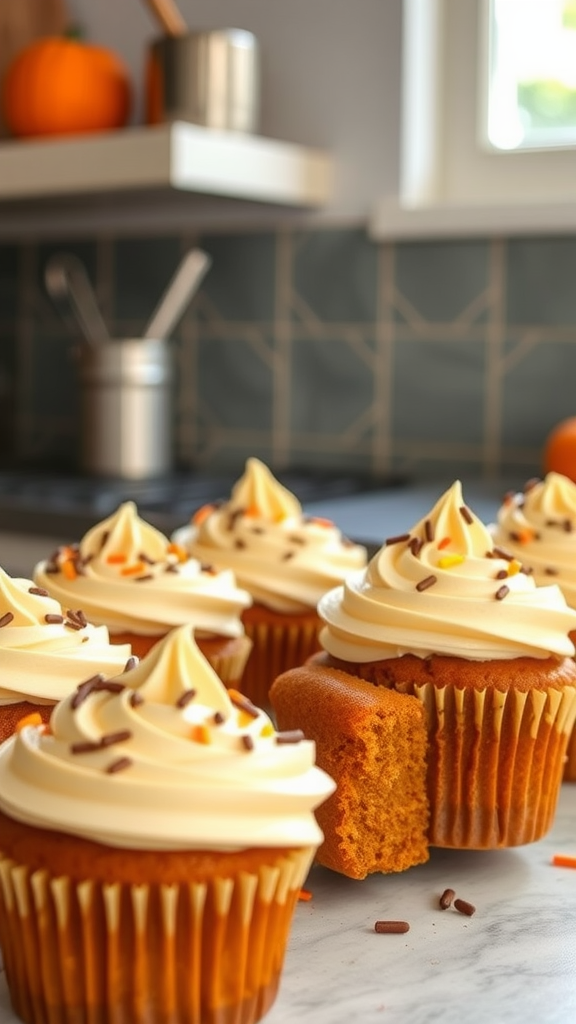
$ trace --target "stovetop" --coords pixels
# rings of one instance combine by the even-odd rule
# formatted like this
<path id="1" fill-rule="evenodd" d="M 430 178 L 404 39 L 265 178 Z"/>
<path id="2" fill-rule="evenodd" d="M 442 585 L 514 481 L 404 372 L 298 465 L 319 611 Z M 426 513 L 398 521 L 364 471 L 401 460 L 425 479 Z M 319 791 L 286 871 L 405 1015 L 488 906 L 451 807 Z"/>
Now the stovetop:
<path id="1" fill-rule="evenodd" d="M 227 498 L 239 474 L 214 474 L 190 470 L 159 479 L 138 481 L 93 478 L 24 471 L 0 472 L 0 530 L 27 533 L 65 536 L 71 540 L 77 539 L 93 525 L 109 515 L 124 501 L 134 500 L 142 517 L 167 533 L 186 523 L 194 511 L 202 505 Z M 331 498 L 356 495 L 402 484 L 406 481 L 398 476 L 372 478 L 348 473 L 324 472 L 305 469 L 274 473 L 278 479 L 304 504 Z"/>

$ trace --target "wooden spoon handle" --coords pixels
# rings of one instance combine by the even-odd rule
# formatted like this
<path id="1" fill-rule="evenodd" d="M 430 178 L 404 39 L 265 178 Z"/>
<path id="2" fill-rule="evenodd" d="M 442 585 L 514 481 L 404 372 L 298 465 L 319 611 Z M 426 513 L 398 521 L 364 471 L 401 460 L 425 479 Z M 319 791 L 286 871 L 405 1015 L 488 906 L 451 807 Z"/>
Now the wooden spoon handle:
<path id="1" fill-rule="evenodd" d="M 172 0 L 145 0 L 148 6 L 166 34 L 172 36 L 184 35 L 187 31 L 187 25 L 180 11 Z"/>

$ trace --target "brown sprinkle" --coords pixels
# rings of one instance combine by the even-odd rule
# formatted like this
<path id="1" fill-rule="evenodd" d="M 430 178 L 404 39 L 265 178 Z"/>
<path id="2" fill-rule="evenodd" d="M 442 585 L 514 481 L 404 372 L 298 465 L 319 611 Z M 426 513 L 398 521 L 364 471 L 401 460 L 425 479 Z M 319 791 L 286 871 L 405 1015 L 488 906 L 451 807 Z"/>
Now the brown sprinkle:
<path id="1" fill-rule="evenodd" d="M 500 580 L 501 579 L 507 579 L 509 574 L 505 569 L 501 570 L 497 573 L 495 578 Z"/>
<path id="2" fill-rule="evenodd" d="M 114 774 L 121 771 L 126 769 L 131 766 L 133 762 L 131 758 L 127 757 L 122 757 L 112 762 L 106 769 L 106 773 L 110 774 Z"/>
<path id="3" fill-rule="evenodd" d="M 405 533 L 390 537 L 385 540 L 385 545 L 387 546 L 396 544 L 402 542 L 407 541 L 411 538 L 409 533 Z"/>
<path id="4" fill-rule="evenodd" d="M 510 591 L 508 586 L 504 585 L 499 588 L 495 595 L 496 600 L 503 600 L 507 596 Z"/>
<path id="5" fill-rule="evenodd" d="M 79 622 L 74 619 L 67 618 L 64 623 L 65 626 L 78 631 L 84 628 Z"/>
<path id="6" fill-rule="evenodd" d="M 224 716 L 220 711 L 216 711 L 213 716 L 213 723 L 216 725 L 222 725 L 225 720 Z"/>
<path id="7" fill-rule="evenodd" d="M 437 577 L 434 575 L 430 575 L 422 580 L 416 584 L 416 590 L 421 592 L 429 588 L 434 585 L 437 581 Z"/>
<path id="8" fill-rule="evenodd" d="M 182 709 L 186 707 L 196 696 L 196 689 L 190 689 L 183 692 L 179 697 L 176 702 L 176 707 Z"/>
<path id="9" fill-rule="evenodd" d="M 476 910 L 475 906 L 468 902 L 464 900 L 456 898 L 453 903 L 454 908 L 464 915 L 468 916 L 472 916 Z"/>
<path id="10" fill-rule="evenodd" d="M 91 677 L 79 685 L 71 702 L 71 707 L 74 711 L 84 702 L 97 684 L 104 681 L 104 675 L 99 673 Z"/>
<path id="11" fill-rule="evenodd" d="M 9 611 L 0 617 L 0 627 L 7 626 L 14 618 L 14 614 Z"/>
<path id="12" fill-rule="evenodd" d="M 70 747 L 70 752 L 75 755 L 94 752 L 101 749 L 101 743 L 98 741 L 86 741 L 74 743 Z"/>
<path id="13" fill-rule="evenodd" d="M 123 730 L 120 730 L 114 733 L 109 733 L 102 736 L 100 742 L 102 747 L 107 747 L 117 743 L 124 742 L 132 737 L 132 732 L 127 729 Z"/>
<path id="14" fill-rule="evenodd" d="M 432 524 L 430 520 L 426 520 L 424 524 L 424 529 L 426 541 L 430 542 L 434 540 L 434 532 Z"/>
<path id="15" fill-rule="evenodd" d="M 410 928 L 409 923 L 405 921 L 389 920 L 377 920 L 374 925 L 374 932 L 381 934 L 400 934 L 407 933 Z"/>
<path id="16" fill-rule="evenodd" d="M 467 507 L 464 505 L 459 507 L 459 511 L 462 517 L 467 524 L 472 524 L 474 520 L 472 514 Z"/>
<path id="17" fill-rule="evenodd" d="M 51 624 L 60 624 L 64 622 L 64 617 L 61 615 L 49 613 L 44 616 L 46 623 Z"/>
<path id="18" fill-rule="evenodd" d="M 515 556 L 511 554 L 503 549 L 499 547 L 494 547 L 493 554 L 507 561 L 513 561 Z"/>
<path id="19" fill-rule="evenodd" d="M 572 532 L 573 527 L 572 524 L 571 520 L 567 519 L 563 521 L 563 527 L 564 531 L 569 533 Z"/>
<path id="20" fill-rule="evenodd" d="M 297 729 L 289 731 L 279 732 L 276 735 L 276 744 L 292 744 L 300 742 L 304 739 L 304 734 L 302 730 Z"/>
<path id="21" fill-rule="evenodd" d="M 138 706 L 144 703 L 144 699 L 138 691 L 133 691 L 130 695 L 129 700 L 130 706 L 134 707 Z"/>
<path id="22" fill-rule="evenodd" d="M 547 575 L 554 576 L 558 575 L 558 570 L 553 567 L 549 566 L 544 569 L 544 573 Z"/>
<path id="23" fill-rule="evenodd" d="M 455 891 L 450 888 L 446 888 L 441 895 L 439 899 L 439 907 L 442 909 L 447 909 L 451 906 L 455 896 Z"/>
<path id="24" fill-rule="evenodd" d="M 249 699 L 238 693 L 229 691 L 228 695 L 229 695 L 231 702 L 237 709 L 245 712 L 255 718 L 259 716 L 260 712 L 259 710 Z"/>
<path id="25" fill-rule="evenodd" d="M 286 561 L 290 560 L 295 557 L 295 552 L 293 551 L 286 551 L 282 556 L 282 561 Z"/>
<path id="26" fill-rule="evenodd" d="M 242 743 L 244 748 L 248 751 L 252 751 L 254 748 L 254 742 L 253 737 L 247 734 L 243 734 L 241 738 Z"/>
<path id="27" fill-rule="evenodd" d="M 124 672 L 130 671 L 134 668 L 139 664 L 139 659 L 136 655 L 131 655 L 128 659 L 124 667 Z"/>
<path id="28" fill-rule="evenodd" d="M 415 537 L 410 540 L 408 545 L 412 553 L 415 557 L 418 555 L 424 544 L 424 540 Z"/>
<path id="29" fill-rule="evenodd" d="M 28 589 L 28 593 L 38 596 L 46 597 L 49 596 L 48 591 L 43 588 L 39 587 L 32 587 Z"/>
<path id="30" fill-rule="evenodd" d="M 133 576 L 133 581 L 136 582 L 148 581 L 154 578 L 152 573 L 148 573 L 146 574 L 141 575 L 134 577 Z"/>

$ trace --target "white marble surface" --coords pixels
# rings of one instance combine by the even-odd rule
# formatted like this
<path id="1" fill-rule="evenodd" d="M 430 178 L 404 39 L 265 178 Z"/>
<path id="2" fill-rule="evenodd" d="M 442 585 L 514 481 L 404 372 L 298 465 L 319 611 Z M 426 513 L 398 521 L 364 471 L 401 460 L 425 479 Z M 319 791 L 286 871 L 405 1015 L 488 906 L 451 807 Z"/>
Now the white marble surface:
<path id="1" fill-rule="evenodd" d="M 429 863 L 398 875 L 374 876 L 360 882 L 314 867 L 307 882 L 314 898 L 297 906 L 278 1000 L 265 1019 L 266 1024 L 447 1024 L 573 1024 L 576 1019 L 576 870 L 551 866 L 554 853 L 576 854 L 576 784 L 563 786 L 554 827 L 544 841 L 514 850 L 487 852 L 433 851 Z M 478 908 L 471 919 L 453 910 L 438 910 L 438 896 L 448 886 Z M 374 921 L 379 918 L 402 919 L 411 923 L 408 934 L 382 935 L 373 932 Z M 19 1024 L 10 1007 L 4 976 L 0 975 L 0 1024 Z"/>

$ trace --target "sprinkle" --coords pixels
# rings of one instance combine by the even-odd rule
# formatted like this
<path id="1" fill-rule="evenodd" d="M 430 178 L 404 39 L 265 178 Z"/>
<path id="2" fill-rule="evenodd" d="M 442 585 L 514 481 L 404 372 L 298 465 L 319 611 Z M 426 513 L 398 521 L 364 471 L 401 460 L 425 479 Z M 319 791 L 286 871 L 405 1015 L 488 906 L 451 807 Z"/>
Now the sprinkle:
<path id="1" fill-rule="evenodd" d="M 213 716 L 213 723 L 216 725 L 222 725 L 225 720 L 225 718 L 221 711 L 216 711 Z"/>
<path id="2" fill-rule="evenodd" d="M 261 515 L 259 507 L 255 504 L 252 504 L 246 509 L 244 514 L 248 517 L 252 518 L 256 518 Z"/>
<path id="3" fill-rule="evenodd" d="M 165 566 L 164 572 L 178 573 L 179 571 L 178 567 L 176 564 L 170 563 Z"/>
<path id="4" fill-rule="evenodd" d="M 313 524 L 320 526 L 324 528 L 332 528 L 334 525 L 333 521 L 327 518 L 317 517 L 311 517 L 309 521 Z"/>
<path id="5" fill-rule="evenodd" d="M 14 614 L 9 611 L 0 617 L 0 627 L 7 626 L 14 618 Z"/>
<path id="6" fill-rule="evenodd" d="M 103 745 L 98 741 L 84 741 L 71 744 L 70 749 L 70 754 L 78 755 L 95 752 L 101 750 Z"/>
<path id="7" fill-rule="evenodd" d="M 32 587 L 28 589 L 28 593 L 38 596 L 46 597 L 49 596 L 48 591 L 43 588 L 39 587 Z"/>
<path id="8" fill-rule="evenodd" d="M 66 613 L 67 618 L 79 624 L 81 628 L 85 628 L 88 624 L 84 612 L 80 609 L 73 610 L 69 608 Z"/>
<path id="9" fill-rule="evenodd" d="M 138 556 L 139 560 L 149 565 L 156 565 L 156 560 L 147 555 L 145 552 L 139 552 Z"/>
<path id="10" fill-rule="evenodd" d="M 42 723 L 41 713 L 35 712 L 30 714 L 29 714 L 18 720 L 16 727 L 16 732 L 18 733 L 27 726 L 40 726 Z"/>
<path id="11" fill-rule="evenodd" d="M 245 549 L 247 545 L 246 546 L 246 541 L 245 541 L 241 538 L 237 538 L 234 542 L 234 547 L 239 550 Z"/>
<path id="12" fill-rule="evenodd" d="M 106 769 L 106 773 L 110 774 L 114 774 L 121 771 L 126 769 L 131 766 L 133 762 L 131 758 L 127 757 L 122 757 L 111 763 Z"/>
<path id="13" fill-rule="evenodd" d="M 144 699 L 140 693 L 134 690 L 130 695 L 129 700 L 129 704 L 133 707 L 139 706 L 144 703 Z"/>
<path id="14" fill-rule="evenodd" d="M 517 543 L 526 544 L 535 539 L 534 531 L 530 528 L 527 527 L 520 530 L 509 532 L 510 539 Z"/>
<path id="15" fill-rule="evenodd" d="M 126 562 L 127 558 L 126 554 L 118 552 L 109 554 L 106 558 L 106 562 L 111 565 L 122 564 Z"/>
<path id="16" fill-rule="evenodd" d="M 288 537 L 288 541 L 291 543 L 302 546 L 306 544 L 306 539 L 299 536 L 294 535 Z M 350 544 L 353 542 L 348 541 L 343 536 L 342 541 L 345 545 L 346 543 Z M 253 532 L 258 532 L 258 530 L 254 529 Z"/>
<path id="17" fill-rule="evenodd" d="M 130 671 L 134 668 L 139 664 L 139 659 L 136 655 L 131 655 L 128 659 L 124 667 L 124 672 Z"/>
<path id="18" fill-rule="evenodd" d="M 191 522 L 195 525 L 200 525 L 211 513 L 214 510 L 215 506 L 211 504 L 206 504 L 202 506 L 193 514 Z"/>
<path id="19" fill-rule="evenodd" d="M 495 578 L 499 580 L 508 578 L 508 570 L 504 569 L 498 571 Z"/>
<path id="20" fill-rule="evenodd" d="M 439 541 L 437 546 L 439 550 L 442 550 L 450 545 L 452 539 L 448 536 L 443 538 Z"/>
<path id="21" fill-rule="evenodd" d="M 167 547 L 167 551 L 169 554 L 173 554 L 177 556 L 178 561 L 182 563 L 188 561 L 188 555 L 185 548 L 181 545 L 176 543 L 169 543 Z"/>
<path id="22" fill-rule="evenodd" d="M 71 708 L 74 710 L 78 708 L 90 694 L 96 685 L 104 681 L 104 676 L 101 672 L 88 679 L 78 686 L 71 703 Z"/>
<path id="23" fill-rule="evenodd" d="M 512 502 L 516 496 L 516 492 L 512 490 L 508 490 L 505 494 L 502 500 L 502 505 L 507 506 L 512 503 Z"/>
<path id="24" fill-rule="evenodd" d="M 499 588 L 495 595 L 496 600 L 503 600 L 508 594 L 510 592 L 508 586 L 504 585 Z"/>
<path id="25" fill-rule="evenodd" d="M 410 538 L 410 533 L 402 533 L 404 534 L 397 535 L 390 537 L 385 540 L 385 545 L 387 546 L 392 545 L 409 540 Z"/>
<path id="26" fill-rule="evenodd" d="M 448 909 L 452 904 L 452 902 L 455 896 L 455 891 L 450 888 L 446 888 L 441 895 L 439 899 L 439 907 L 442 909 Z"/>
<path id="27" fill-rule="evenodd" d="M 281 560 L 283 561 L 287 561 L 295 557 L 295 552 L 293 551 L 286 551 L 282 556 Z"/>
<path id="28" fill-rule="evenodd" d="M 493 554 L 507 561 L 514 561 L 514 556 L 503 549 L 499 547 L 493 547 Z"/>
<path id="29" fill-rule="evenodd" d="M 286 731 L 276 733 L 276 744 L 280 745 L 285 744 L 292 744 L 301 742 L 305 738 L 302 730 L 297 729 Z"/>
<path id="30" fill-rule="evenodd" d="M 241 739 L 242 744 L 245 750 L 250 751 L 254 750 L 254 741 L 252 737 L 248 734 L 243 734 Z"/>
<path id="31" fill-rule="evenodd" d="M 554 576 L 558 575 L 558 570 L 553 567 L 549 566 L 544 568 L 544 573 L 547 575 Z"/>
<path id="32" fill-rule="evenodd" d="M 528 480 L 524 485 L 523 490 L 525 494 L 531 490 L 541 482 L 541 478 L 537 477 L 533 477 Z"/>
<path id="33" fill-rule="evenodd" d="M 450 555 L 447 555 L 440 558 L 438 563 L 439 567 L 445 569 L 460 564 L 464 561 L 464 555 L 460 554 L 454 554 Z"/>
<path id="34" fill-rule="evenodd" d="M 238 720 L 238 727 L 243 728 L 249 726 L 254 719 L 254 715 L 250 712 L 243 709 L 239 711 Z"/>
<path id="35" fill-rule="evenodd" d="M 302 901 L 309 902 L 312 898 L 312 893 L 308 890 L 301 888 L 298 894 L 298 899 Z"/>
<path id="36" fill-rule="evenodd" d="M 274 728 L 271 722 L 267 722 L 263 725 L 260 733 L 261 737 L 269 737 L 274 735 Z"/>
<path id="37" fill-rule="evenodd" d="M 138 582 L 147 581 L 153 579 L 154 577 L 152 573 L 148 573 L 146 574 L 134 577 L 134 582 Z"/>
<path id="38" fill-rule="evenodd" d="M 181 694 L 176 701 L 176 707 L 182 709 L 186 707 L 196 696 L 196 689 L 188 689 Z"/>
<path id="39" fill-rule="evenodd" d="M 218 575 L 219 570 L 213 565 L 208 563 L 201 563 L 200 568 L 202 572 L 211 575 Z"/>
<path id="40" fill-rule="evenodd" d="M 570 868 L 576 868 L 576 856 L 565 855 L 561 854 L 555 854 L 552 858 L 551 862 L 553 866 L 565 867 Z"/>
<path id="41" fill-rule="evenodd" d="M 125 729 L 112 733 L 104 734 L 101 738 L 100 742 L 102 747 L 107 747 L 117 743 L 124 742 L 132 737 L 132 731 Z"/>
<path id="42" fill-rule="evenodd" d="M 430 575 L 422 580 L 416 584 L 416 590 L 421 592 L 429 588 L 434 585 L 437 581 L 437 577 L 434 575 Z"/>
<path id="43" fill-rule="evenodd" d="M 206 724 L 196 724 L 191 728 L 190 738 L 196 742 L 207 745 L 211 743 L 211 739 L 210 732 Z"/>
<path id="44" fill-rule="evenodd" d="M 573 527 L 572 524 L 571 520 L 567 519 L 565 521 L 564 519 L 563 527 L 564 531 L 569 533 L 572 532 Z"/>
<path id="45" fill-rule="evenodd" d="M 434 532 L 432 524 L 430 520 L 426 520 L 424 524 L 424 529 L 426 541 L 430 542 L 434 540 Z"/>
<path id="46" fill-rule="evenodd" d="M 522 568 L 522 563 L 515 559 L 509 563 L 507 574 L 511 576 L 518 574 Z"/>
<path id="47" fill-rule="evenodd" d="M 470 511 L 467 506 L 464 505 L 459 507 L 459 511 L 462 517 L 466 523 L 471 524 L 474 522 L 473 517 Z"/>
<path id="48" fill-rule="evenodd" d="M 258 717 L 260 713 L 259 709 L 246 697 L 241 693 L 234 689 L 228 689 L 228 695 L 233 705 L 239 710 L 247 712 L 252 718 Z"/>
<path id="49" fill-rule="evenodd" d="M 44 616 L 46 623 L 51 624 L 60 624 L 64 622 L 64 617 L 61 615 L 49 613 Z"/>
<path id="50" fill-rule="evenodd" d="M 460 899 L 455 899 L 453 903 L 454 908 L 459 911 L 459 912 L 468 916 L 472 916 L 476 912 L 476 907 L 470 903 L 464 900 Z"/>
<path id="51" fill-rule="evenodd" d="M 414 537 L 409 542 L 408 546 L 415 557 L 417 557 L 421 550 L 424 544 L 424 540 Z"/>
<path id="52" fill-rule="evenodd" d="M 67 580 L 72 581 L 76 579 L 78 574 L 76 567 L 72 559 L 66 559 L 61 565 L 61 571 Z"/>
<path id="53" fill-rule="evenodd" d="M 138 562 L 130 566 L 126 566 L 120 570 L 122 576 L 134 576 L 142 573 L 145 567 L 142 562 Z"/>
<path id="54" fill-rule="evenodd" d="M 408 932 L 410 928 L 409 923 L 405 921 L 385 920 L 377 920 L 374 925 L 374 932 L 381 934 L 400 934 Z"/>

